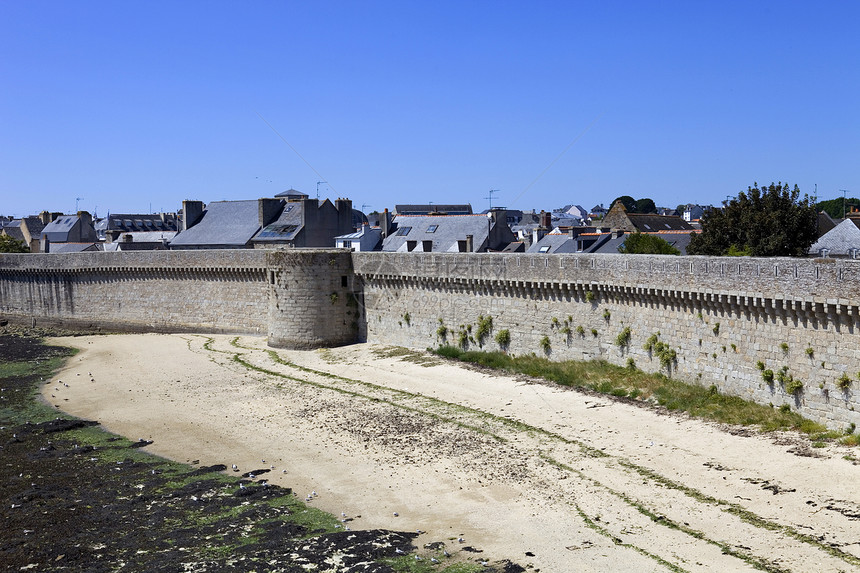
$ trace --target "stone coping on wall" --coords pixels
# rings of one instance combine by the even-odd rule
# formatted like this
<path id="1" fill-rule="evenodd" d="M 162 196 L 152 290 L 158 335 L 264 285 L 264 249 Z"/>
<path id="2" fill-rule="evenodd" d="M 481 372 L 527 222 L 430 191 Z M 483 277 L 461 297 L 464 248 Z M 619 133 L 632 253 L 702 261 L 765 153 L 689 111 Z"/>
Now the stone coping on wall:
<path id="1" fill-rule="evenodd" d="M 658 295 L 665 293 L 687 299 L 699 299 L 746 306 L 773 306 L 775 301 L 780 301 L 777 306 L 789 309 L 822 312 L 825 305 L 838 313 L 857 314 L 860 303 L 860 260 L 819 259 L 677 256 L 654 255 L 504 254 L 499 253 L 475 254 L 353 253 L 354 273 L 368 280 L 420 280 L 477 285 L 496 285 L 509 288 L 590 289 L 599 292 L 633 292 Z"/>
<path id="2" fill-rule="evenodd" d="M 34 254 L 8 254 L 0 256 L 0 273 L 70 273 L 102 271 L 111 272 L 133 272 L 169 269 L 207 270 L 264 271 L 267 267 L 265 252 L 261 250 L 243 249 L 231 250 L 142 251 L 126 252 L 93 252 L 52 254 L 48 253 Z"/>

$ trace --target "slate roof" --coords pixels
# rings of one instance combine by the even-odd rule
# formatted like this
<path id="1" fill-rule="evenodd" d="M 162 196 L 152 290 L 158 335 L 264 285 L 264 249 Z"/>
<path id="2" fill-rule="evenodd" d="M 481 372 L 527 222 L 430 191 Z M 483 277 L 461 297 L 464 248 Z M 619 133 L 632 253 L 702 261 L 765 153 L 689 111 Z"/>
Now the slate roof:
<path id="1" fill-rule="evenodd" d="M 471 204 L 403 204 L 401 205 L 395 205 L 395 213 L 398 215 L 426 215 L 433 212 L 442 213 L 449 215 L 473 215 Z"/>
<path id="2" fill-rule="evenodd" d="M 614 238 L 611 233 L 601 233 L 596 243 L 582 251 L 586 253 L 617 254 L 619 253 L 618 249 L 626 240 L 630 233 L 625 233 Z M 691 237 L 693 233 L 686 231 L 663 231 L 655 233 L 649 233 L 665 240 L 671 245 L 679 250 L 681 255 L 686 255 L 686 249 L 690 242 Z"/>
<path id="3" fill-rule="evenodd" d="M 572 239 L 568 233 L 548 233 L 527 249 L 526 253 L 540 253 L 544 254 L 559 253 L 570 253 L 577 252 L 577 244 L 575 239 Z"/>
<path id="4" fill-rule="evenodd" d="M 24 222 L 32 238 L 39 238 L 43 229 L 44 229 L 45 225 L 39 217 L 35 216 L 29 216 L 18 220 L 20 225 Z"/>
<path id="5" fill-rule="evenodd" d="M 651 232 L 651 233 L 668 230 L 693 230 L 693 226 L 679 217 L 673 216 L 663 216 L 655 214 L 649 214 L 627 213 L 627 216 L 636 229 L 642 232 Z"/>
<path id="6" fill-rule="evenodd" d="M 280 198 L 297 199 L 308 198 L 308 195 L 292 188 L 289 189 L 275 195 L 275 198 Z"/>
<path id="7" fill-rule="evenodd" d="M 834 228 L 837 224 L 826 212 L 822 211 L 818 213 L 817 222 L 818 236 L 819 238 Z"/>
<path id="8" fill-rule="evenodd" d="M 21 220 L 15 220 L 3 226 L 2 229 L 5 234 L 13 238 L 21 241 L 25 240 L 23 232 L 21 228 Z"/>
<path id="9" fill-rule="evenodd" d="M 260 229 L 258 204 L 258 200 L 241 200 L 237 201 L 216 201 L 208 204 L 199 221 L 192 227 L 178 234 L 170 243 L 170 247 L 217 246 L 242 247 L 247 245 Z"/>
<path id="10" fill-rule="evenodd" d="M 473 235 L 473 249 L 477 250 L 484 246 L 488 238 L 491 221 L 486 215 L 459 215 L 413 216 L 397 215 L 394 220 L 399 227 L 383 240 L 382 251 L 395 252 L 404 252 L 408 250 L 407 241 L 417 241 L 416 251 L 421 252 L 423 248 L 423 241 L 432 241 L 432 252 L 459 252 L 458 241 L 465 240 L 467 235 Z"/>
<path id="11" fill-rule="evenodd" d="M 78 221 L 77 215 L 64 215 L 59 217 L 44 227 L 39 235 L 46 238 L 53 243 L 67 242 L 69 233 Z M 50 252 L 57 252 L 53 247 Z"/>
<path id="12" fill-rule="evenodd" d="M 254 242 L 293 241 L 303 228 L 303 218 L 304 202 L 287 202 L 277 220 L 262 228 L 254 237 Z"/>
<path id="13" fill-rule="evenodd" d="M 818 239 L 809 249 L 809 254 L 816 256 L 820 254 L 821 249 L 827 249 L 829 256 L 851 256 L 851 249 L 860 249 L 860 229 L 858 226 L 859 221 L 850 218 L 844 220 Z"/>
<path id="14" fill-rule="evenodd" d="M 62 253 L 89 252 L 87 251 L 102 251 L 101 244 L 92 242 L 79 243 L 60 242 L 62 243 L 55 243 L 50 245 L 49 249 L 51 254 Z"/>
<path id="15" fill-rule="evenodd" d="M 167 214 L 163 222 L 160 214 L 109 214 L 106 218 L 99 221 L 96 225 L 96 230 L 118 230 L 127 232 L 178 231 L 177 218 L 172 214 Z"/>

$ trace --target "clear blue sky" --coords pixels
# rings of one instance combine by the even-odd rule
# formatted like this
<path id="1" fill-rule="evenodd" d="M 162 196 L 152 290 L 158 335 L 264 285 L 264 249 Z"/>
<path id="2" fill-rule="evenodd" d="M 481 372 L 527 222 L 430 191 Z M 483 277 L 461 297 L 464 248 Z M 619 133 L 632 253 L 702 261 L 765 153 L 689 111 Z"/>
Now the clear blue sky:
<path id="1" fill-rule="evenodd" d="M 3 0 L 0 9 L 0 214 L 20 216 L 46 210 L 70 212 L 76 208 L 99 212 L 177 211 L 183 199 L 216 200 L 266 197 L 292 187 L 314 196 L 321 179 L 320 196 L 348 197 L 368 211 L 410 202 L 470 202 L 478 210 L 486 208 L 489 189 L 499 189 L 493 204 L 523 209 L 548 209 L 575 202 L 587 208 L 625 194 L 670 206 L 688 202 L 718 204 L 754 182 L 787 181 L 820 198 L 842 197 L 841 188 L 860 196 L 860 5 L 856 2 L 576 2 L 439 1 L 169 2 Z"/>

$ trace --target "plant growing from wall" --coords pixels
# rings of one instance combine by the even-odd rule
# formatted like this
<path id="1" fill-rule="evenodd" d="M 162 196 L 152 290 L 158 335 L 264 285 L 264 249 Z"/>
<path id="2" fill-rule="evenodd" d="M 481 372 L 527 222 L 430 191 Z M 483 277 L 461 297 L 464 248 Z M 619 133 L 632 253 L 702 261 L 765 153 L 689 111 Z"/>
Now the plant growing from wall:
<path id="1" fill-rule="evenodd" d="M 626 363 L 626 367 L 628 370 L 635 371 L 637 368 L 635 362 L 633 358 L 628 358 Z"/>
<path id="2" fill-rule="evenodd" d="M 494 339 L 503 351 L 507 351 L 511 341 L 510 331 L 507 329 L 503 329 L 498 331 Z"/>
<path id="3" fill-rule="evenodd" d="M 631 330 L 629 327 L 625 327 L 617 336 L 615 342 L 616 345 L 623 350 L 627 349 L 629 347 L 631 336 Z"/>
<path id="4" fill-rule="evenodd" d="M 700 310 L 697 314 L 697 318 L 702 321 L 704 321 L 704 319 L 703 315 L 701 311 Z"/>
<path id="5" fill-rule="evenodd" d="M 643 347 L 649 354 L 649 356 L 657 356 L 660 361 L 662 367 L 670 370 L 677 363 L 677 352 L 664 342 L 659 340 L 660 332 L 656 332 L 649 337 Z"/>
<path id="6" fill-rule="evenodd" d="M 570 327 L 566 325 L 560 329 L 560 333 L 565 336 L 566 341 L 569 345 L 571 339 L 572 331 Z"/>
<path id="7" fill-rule="evenodd" d="M 596 338 L 600 335 L 599 334 L 597 330 L 598 329 L 592 328 L 590 332 L 591 332 L 592 336 Z"/>
<path id="8" fill-rule="evenodd" d="M 610 309 L 605 309 L 602 315 L 604 319 L 608 322 L 609 321 L 611 317 L 611 312 L 608 310 Z"/>
<path id="9" fill-rule="evenodd" d="M 329 296 L 330 300 L 333 305 L 337 303 L 339 299 L 338 293 L 334 292 L 332 292 Z"/>
<path id="10" fill-rule="evenodd" d="M 730 345 L 734 353 L 737 353 L 737 348 L 736 344 L 732 343 Z"/>
<path id="11" fill-rule="evenodd" d="M 807 347 L 805 351 L 807 356 L 810 358 L 813 358 L 814 356 L 814 349 L 811 347 Z"/>
<path id="12" fill-rule="evenodd" d="M 677 352 L 664 343 L 660 342 L 655 349 L 655 353 L 659 359 L 662 367 L 671 370 L 677 361 Z"/>
<path id="13" fill-rule="evenodd" d="M 769 385 L 772 385 L 774 381 L 774 373 L 772 370 L 768 369 L 763 369 L 762 372 L 762 377 L 765 382 Z"/>
<path id="14" fill-rule="evenodd" d="M 653 354 L 656 346 L 659 342 L 659 338 L 660 332 L 658 332 L 653 334 L 648 338 L 642 348 L 647 351 L 650 357 Z"/>
<path id="15" fill-rule="evenodd" d="M 776 372 L 776 379 L 780 384 L 785 385 L 789 381 L 790 377 L 788 373 L 788 366 L 784 366 Z"/>
<path id="16" fill-rule="evenodd" d="M 560 327 L 559 326 L 559 321 L 557 317 L 552 317 L 551 323 L 551 327 L 556 328 Z"/>
<path id="17" fill-rule="evenodd" d="M 845 373 L 843 373 L 837 381 L 837 387 L 844 392 L 848 390 L 850 386 L 852 381 L 850 377 Z"/>
<path id="18" fill-rule="evenodd" d="M 756 364 L 756 368 L 760 371 L 764 371 L 765 370 L 765 366 L 764 362 L 759 360 Z"/>
<path id="19" fill-rule="evenodd" d="M 785 390 L 788 394 L 792 395 L 800 392 L 803 388 L 803 382 L 796 378 L 790 377 L 788 381 L 785 385 Z"/>
<path id="20" fill-rule="evenodd" d="M 783 352 L 783 353 L 787 354 L 789 350 L 789 347 L 787 343 L 783 342 L 780 344 L 780 348 Z"/>
<path id="21" fill-rule="evenodd" d="M 475 333 L 475 337 L 480 347 L 483 347 L 484 342 L 487 337 L 491 333 L 493 325 L 493 320 L 491 316 L 487 316 L 479 315 L 478 320 L 478 325 Z"/>
<path id="22" fill-rule="evenodd" d="M 467 330 L 461 328 L 461 329 L 458 333 L 458 346 L 464 351 L 468 349 L 470 338 L 469 334 Z"/>
<path id="23" fill-rule="evenodd" d="M 550 354 L 551 350 L 551 344 L 550 340 L 548 336 L 545 336 L 540 340 L 539 345 L 545 354 Z"/>
<path id="24" fill-rule="evenodd" d="M 714 334 L 718 336 L 720 331 L 720 324 L 718 321 L 713 328 L 712 330 Z"/>
<path id="25" fill-rule="evenodd" d="M 406 326 L 411 326 L 411 316 L 409 312 L 406 312 L 403 316 L 403 321 L 408 325 Z"/>
<path id="26" fill-rule="evenodd" d="M 595 301 L 596 296 L 594 292 L 590 290 L 585 292 L 585 298 L 586 302 L 591 303 Z"/>
<path id="27" fill-rule="evenodd" d="M 436 334 L 444 345 L 447 341 L 448 329 L 441 318 L 439 318 L 439 325 L 437 329 Z"/>
<path id="28" fill-rule="evenodd" d="M 580 325 L 576 327 L 575 331 L 577 335 L 581 337 L 581 338 L 585 336 L 585 331 L 583 326 L 581 325 Z"/>

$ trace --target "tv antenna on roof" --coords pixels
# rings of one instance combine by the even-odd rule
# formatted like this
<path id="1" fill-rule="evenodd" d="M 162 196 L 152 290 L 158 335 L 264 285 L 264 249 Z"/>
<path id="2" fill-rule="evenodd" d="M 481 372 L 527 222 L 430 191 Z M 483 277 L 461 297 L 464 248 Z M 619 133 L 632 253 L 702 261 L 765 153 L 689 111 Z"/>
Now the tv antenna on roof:
<path id="1" fill-rule="evenodd" d="M 84 200 L 84 198 L 76 197 L 75 201 L 76 201 L 75 213 L 79 212 L 78 211 L 78 209 L 79 201 Z"/>
<path id="2" fill-rule="evenodd" d="M 318 181 L 316 185 L 316 197 L 318 201 L 319 199 L 319 188 L 320 184 L 327 184 L 327 182 L 325 181 Z"/>
<path id="3" fill-rule="evenodd" d="M 498 193 L 501 191 L 497 189 L 490 189 L 489 192 L 489 196 L 484 198 L 489 200 L 489 208 L 492 209 L 492 203 L 493 195 L 494 193 Z"/>

